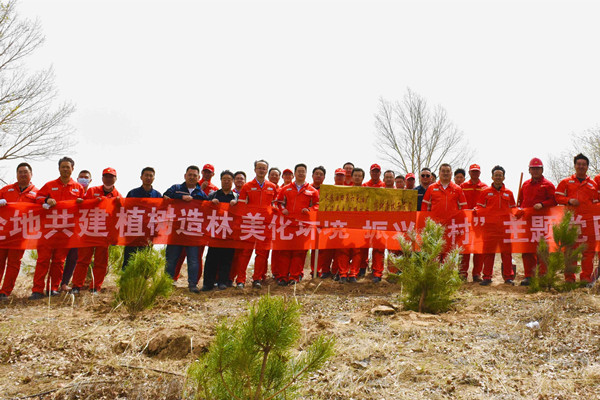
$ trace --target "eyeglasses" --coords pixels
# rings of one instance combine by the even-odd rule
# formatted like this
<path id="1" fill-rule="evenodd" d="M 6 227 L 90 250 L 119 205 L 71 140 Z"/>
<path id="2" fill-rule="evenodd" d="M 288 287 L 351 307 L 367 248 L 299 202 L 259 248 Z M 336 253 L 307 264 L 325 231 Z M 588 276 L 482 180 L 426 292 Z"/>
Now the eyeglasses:
<path id="1" fill-rule="evenodd" d="M 432 176 L 428 174 L 427 174 L 423 174 L 419 175 L 423 178 L 427 178 Z"/>

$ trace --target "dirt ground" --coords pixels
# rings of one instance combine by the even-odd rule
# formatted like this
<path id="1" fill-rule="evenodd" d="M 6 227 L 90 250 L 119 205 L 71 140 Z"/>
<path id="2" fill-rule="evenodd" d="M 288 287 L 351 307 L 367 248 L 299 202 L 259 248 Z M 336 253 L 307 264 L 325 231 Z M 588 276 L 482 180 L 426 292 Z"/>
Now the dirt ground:
<path id="1" fill-rule="evenodd" d="M 365 278 L 356 284 L 341 285 L 330 280 L 306 279 L 295 288 L 277 286 L 270 280 L 262 290 L 253 289 L 216 291 L 198 295 L 187 292 L 184 276 L 171 298 L 159 301 L 157 306 L 132 318 L 120 307 L 114 308 L 114 276 L 108 278 L 105 291 L 96 296 L 85 292 L 75 298 L 65 294 L 47 301 L 27 301 L 31 284 L 31 271 L 24 271 L 10 300 L 0 304 L 0 398 L 87 399 L 178 399 L 183 397 L 186 369 L 198 354 L 205 351 L 213 335 L 216 323 L 225 317 L 235 317 L 243 313 L 249 302 L 266 293 L 293 297 L 303 305 L 304 334 L 298 350 L 322 333 L 337 337 L 336 355 L 302 387 L 304 399 L 555 399 L 600 398 L 600 300 L 597 288 L 577 290 L 573 292 L 528 294 L 525 287 L 503 285 L 499 275 L 490 288 L 471 283 L 463 284 L 452 311 L 439 315 L 427 315 L 403 310 L 398 300 L 400 286 L 386 282 L 375 285 Z M 393 306 L 397 310 L 389 315 L 377 315 L 372 310 L 379 305 Z M 539 321 L 539 329 L 527 328 L 526 323 Z"/>

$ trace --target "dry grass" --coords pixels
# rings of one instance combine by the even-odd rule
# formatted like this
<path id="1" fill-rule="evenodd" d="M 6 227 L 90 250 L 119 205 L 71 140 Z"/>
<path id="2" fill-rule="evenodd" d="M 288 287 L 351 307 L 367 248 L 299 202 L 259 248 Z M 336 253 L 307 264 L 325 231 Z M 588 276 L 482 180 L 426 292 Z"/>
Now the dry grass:
<path id="1" fill-rule="evenodd" d="M 356 285 L 340 285 L 331 281 L 307 280 L 294 289 L 271 286 L 261 291 L 293 296 L 303 304 L 304 335 L 299 350 L 320 333 L 337 336 L 336 354 L 304 387 L 302 394 L 305 399 L 555 399 L 600 398 L 600 300 L 593 289 L 561 294 L 544 293 L 528 294 L 525 288 L 500 285 L 485 287 L 469 283 L 462 287 L 453 311 L 440 315 L 427 315 L 403 311 L 387 316 L 374 316 L 370 309 L 379 304 L 399 305 L 397 299 L 399 287 L 385 282 L 377 286 L 365 280 Z M 26 301 L 32 278 L 21 276 L 12 302 L 0 305 L 0 397 L 9 399 L 55 390 L 40 398 L 55 399 L 176 399 L 181 397 L 186 368 L 196 355 L 205 350 L 213 335 L 216 322 L 239 315 L 260 292 L 249 289 L 192 295 L 182 286 L 170 298 L 132 320 L 123 309 L 113 309 L 114 279 L 108 278 L 107 292 L 95 297 L 85 292 L 73 301 L 70 296 L 39 302 Z M 531 321 L 540 321 L 540 329 L 528 329 L 525 324 Z"/>

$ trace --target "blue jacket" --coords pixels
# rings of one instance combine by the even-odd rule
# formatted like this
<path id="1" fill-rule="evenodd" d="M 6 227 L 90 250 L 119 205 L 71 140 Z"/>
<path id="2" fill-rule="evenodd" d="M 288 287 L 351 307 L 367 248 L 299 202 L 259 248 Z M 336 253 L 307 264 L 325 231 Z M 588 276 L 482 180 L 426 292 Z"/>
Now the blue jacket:
<path id="1" fill-rule="evenodd" d="M 181 199 L 185 195 L 191 195 L 194 200 L 208 200 L 208 196 L 204 193 L 200 185 L 197 184 L 191 194 L 187 187 L 185 182 L 181 184 L 176 184 L 172 186 L 164 192 L 164 195 L 170 198 L 175 199 Z"/>
<path id="2" fill-rule="evenodd" d="M 127 198 L 162 198 L 162 196 L 159 192 L 152 188 L 150 192 L 146 192 L 143 188 L 143 186 L 140 186 L 140 187 L 130 190 L 128 194 L 127 193 Z"/>

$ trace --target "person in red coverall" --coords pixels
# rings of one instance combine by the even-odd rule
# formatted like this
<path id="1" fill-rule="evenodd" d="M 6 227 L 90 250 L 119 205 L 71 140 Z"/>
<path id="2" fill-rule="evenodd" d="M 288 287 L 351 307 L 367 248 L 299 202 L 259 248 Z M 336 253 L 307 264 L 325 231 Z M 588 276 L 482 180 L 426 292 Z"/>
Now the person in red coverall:
<path id="1" fill-rule="evenodd" d="M 488 187 L 486 184 L 480 181 L 481 167 L 477 164 L 472 164 L 469 168 L 468 174 L 470 175 L 470 180 L 462 183 L 461 187 L 467 201 L 467 205 L 465 208 L 471 210 L 475 208 L 482 191 Z M 483 267 L 483 254 L 473 254 L 473 263 L 472 276 L 473 282 L 482 282 L 481 275 Z M 465 253 L 467 254 L 462 254 L 460 273 L 461 277 L 466 281 L 468 277 L 468 273 L 471 254 Z"/>
<path id="2" fill-rule="evenodd" d="M 384 176 L 383 181 L 385 185 L 384 187 L 388 189 L 394 189 L 395 187 L 395 175 L 394 171 L 390 170 L 388 170 L 384 172 Z"/>
<path id="3" fill-rule="evenodd" d="M 462 185 L 465 181 L 466 174 L 464 169 L 460 168 L 454 171 L 454 183 L 460 186 L 461 185 Z"/>
<path id="4" fill-rule="evenodd" d="M 406 185 L 405 189 L 410 190 L 414 189 L 416 181 L 414 173 L 407 173 L 405 177 L 405 181 Z"/>
<path id="5" fill-rule="evenodd" d="M 32 169 L 30 164 L 24 162 L 19 164 L 16 169 L 17 181 L 0 189 L 0 207 L 7 205 L 7 203 L 22 202 L 35 204 L 38 190 L 31 182 L 32 174 Z M 11 294 L 20 270 L 21 260 L 24 254 L 25 250 L 17 249 L 0 249 L 0 281 L 2 285 L 0 289 L 0 300 L 6 299 Z"/>
<path id="6" fill-rule="evenodd" d="M 109 246 L 86 247 L 79 249 L 77 262 L 73 276 L 73 286 L 71 290 L 71 294 L 79 294 L 84 284 L 88 269 L 91 263 L 93 256 L 94 264 L 92 274 L 93 279 L 90 285 L 90 292 L 95 293 L 100 291 L 105 278 L 108 266 Z M 84 200 L 95 199 L 99 202 L 108 198 L 118 198 L 122 197 L 114 186 L 117 179 L 117 174 L 115 169 L 110 167 L 103 170 L 102 180 L 103 185 L 89 188 L 85 194 Z"/>
<path id="7" fill-rule="evenodd" d="M 459 186 L 452 181 L 452 170 L 450 164 L 444 163 L 439 167 L 440 180 L 428 186 L 423 198 L 424 210 L 430 211 L 435 215 L 443 218 L 449 216 L 466 207 L 467 203 L 466 199 L 462 190 Z M 447 253 L 442 253 L 440 256 L 441 261 L 445 259 Z"/>
<path id="8" fill-rule="evenodd" d="M 346 186 L 354 186 L 352 176 L 353 171 L 355 168 L 354 164 L 350 162 L 346 162 L 343 166 L 343 170 L 344 169 L 346 174 L 344 182 L 345 187 Z M 363 178 L 364 180 L 364 175 Z"/>
<path id="9" fill-rule="evenodd" d="M 275 200 L 277 191 L 276 186 L 272 183 L 265 179 L 268 171 L 268 162 L 264 160 L 259 160 L 254 163 L 256 178 L 246 183 L 242 188 L 238 201 L 232 200 L 229 206 L 235 206 L 238 202 L 244 202 L 252 206 L 262 207 L 266 209 L 270 208 Z M 244 289 L 246 278 L 246 269 L 252 255 L 252 249 L 236 249 L 230 275 L 230 280 L 235 281 L 237 288 Z M 255 260 L 253 278 L 253 288 L 262 288 L 261 281 L 265 280 L 268 267 L 269 250 L 255 249 Z"/>
<path id="10" fill-rule="evenodd" d="M 317 263 L 317 272 L 320 278 L 323 279 L 332 276 L 331 271 L 331 263 L 333 260 L 335 249 L 321 249 L 319 252 L 319 257 Z M 324 181 L 326 174 L 326 170 L 324 166 L 318 166 L 312 169 L 312 179 L 313 181 L 312 186 L 320 193 L 320 188 Z M 315 261 L 315 257 L 316 251 L 311 251 L 311 275 L 314 275 Z"/>
<path id="11" fill-rule="evenodd" d="M 345 185 L 344 184 L 345 176 L 345 170 L 342 168 L 338 168 L 335 170 L 334 181 L 334 185 L 341 186 Z"/>
<path id="12" fill-rule="evenodd" d="M 451 214 L 464 208 L 467 206 L 467 201 L 461 187 L 452 182 L 452 170 L 450 164 L 444 163 L 439 167 L 440 180 L 428 186 L 423 198 L 423 202 L 426 206 L 426 210 L 443 216 Z"/>
<path id="13" fill-rule="evenodd" d="M 280 186 L 284 186 L 290 184 L 294 178 L 294 174 L 292 170 L 288 169 L 284 169 L 282 173 L 283 184 Z"/>
<path id="14" fill-rule="evenodd" d="M 406 180 L 405 176 L 401 175 L 397 175 L 395 178 L 395 185 L 396 189 L 405 189 L 406 187 Z"/>
<path id="15" fill-rule="evenodd" d="M 307 172 L 307 166 L 301 163 L 296 165 L 294 168 L 295 181 L 281 188 L 278 195 L 277 202 L 280 209 L 283 215 L 287 216 L 291 214 L 308 214 L 310 210 L 318 210 L 319 194 L 318 190 L 305 181 Z M 276 261 L 280 263 L 274 270 L 275 278 L 280 286 L 290 285 L 294 285 L 299 282 L 302 277 L 307 250 L 282 250 Z"/>
<path id="16" fill-rule="evenodd" d="M 517 206 L 521 208 L 532 208 L 536 210 L 551 207 L 556 205 L 555 192 L 555 187 L 553 183 L 543 177 L 543 162 L 538 158 L 533 158 L 529 164 L 529 171 L 531 178 L 523 183 L 521 190 L 518 195 Z M 524 278 L 519 285 L 524 286 L 529 286 L 535 267 L 539 265 L 539 275 L 545 275 L 547 267 L 537 255 L 536 253 L 523 253 L 522 257 L 524 269 Z"/>
<path id="17" fill-rule="evenodd" d="M 50 295 L 54 296 L 59 294 L 58 290 L 62 277 L 64 263 L 69 250 L 68 248 L 54 248 L 41 244 L 38 247 L 38 258 L 36 264 L 33 281 L 32 295 L 28 299 L 35 300 L 44 298 L 43 289 L 46 288 Z M 71 178 L 74 167 L 74 160 L 68 157 L 64 157 L 59 160 L 59 167 L 60 177 L 47 183 L 37 192 L 36 203 L 43 204 L 44 208 L 50 208 L 55 206 L 58 201 L 75 200 L 79 203 L 83 201 L 84 193 L 83 186 Z M 46 284 L 45 280 L 48 274 L 49 282 Z"/>
<path id="18" fill-rule="evenodd" d="M 571 206 L 576 208 L 580 206 L 585 206 L 598 203 L 600 197 L 597 184 L 587 174 L 589 163 L 589 159 L 584 155 L 580 153 L 574 157 L 575 174 L 570 177 L 563 179 L 558 185 L 555 192 L 555 198 L 558 204 Z M 593 249 L 584 252 L 581 264 L 580 282 L 590 282 L 592 279 L 593 265 L 593 260 L 595 253 Z M 575 282 L 575 274 L 569 273 L 565 273 L 565 280 L 571 282 Z"/>
<path id="19" fill-rule="evenodd" d="M 510 190 L 506 189 L 503 183 L 505 178 L 505 169 L 497 164 L 492 170 L 493 185 L 481 191 L 475 211 L 482 209 L 504 211 L 508 213 L 510 209 L 516 207 L 516 205 L 513 194 Z M 512 257 L 511 253 L 501 252 L 502 268 L 502 273 L 505 283 L 509 285 L 514 285 L 514 271 L 512 267 Z M 492 284 L 493 269 L 495 253 L 488 253 L 483 255 L 483 281 L 479 284 L 485 286 Z"/>
<path id="20" fill-rule="evenodd" d="M 347 248 L 336 250 L 335 258 L 337 259 L 339 271 L 339 283 L 343 284 L 348 282 L 352 283 L 356 283 L 361 263 L 361 249 Z M 362 187 L 365 174 L 364 170 L 360 168 L 354 168 L 352 175 L 353 186 Z"/>
<path id="21" fill-rule="evenodd" d="M 377 248 L 372 248 L 372 261 L 371 265 L 373 276 L 373 282 L 377 283 L 381 281 L 384 265 L 383 261 L 385 253 L 385 249 Z M 370 173 L 371 179 L 362 185 L 363 187 L 382 188 L 386 187 L 385 183 L 380 179 L 381 175 L 381 167 L 377 164 L 372 164 L 370 168 Z M 359 278 L 365 276 L 368 265 L 369 248 L 360 248 L 361 256 L 361 263 L 358 275 Z"/>
<path id="22" fill-rule="evenodd" d="M 267 178 L 271 183 L 275 184 L 278 189 L 279 187 L 279 183 L 278 185 L 281 175 L 281 171 L 278 167 L 273 167 L 269 169 L 268 173 Z"/>
<path id="23" fill-rule="evenodd" d="M 212 177 L 214 176 L 215 170 L 214 166 L 211 164 L 205 164 L 202 169 L 201 174 L 202 178 L 198 182 L 202 190 L 207 196 L 219 190 L 219 188 L 211 182 Z M 176 265 L 175 270 L 175 274 L 173 278 L 174 281 L 178 281 L 180 274 L 181 268 L 186 258 L 186 252 L 185 247 L 181 252 Z M 198 246 L 198 257 L 199 261 L 198 280 L 202 277 L 203 265 L 202 258 L 205 246 Z"/>

